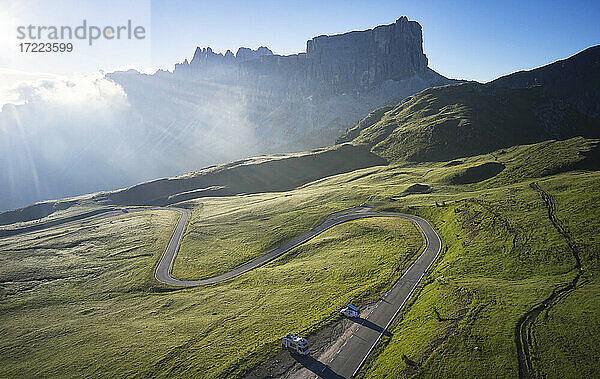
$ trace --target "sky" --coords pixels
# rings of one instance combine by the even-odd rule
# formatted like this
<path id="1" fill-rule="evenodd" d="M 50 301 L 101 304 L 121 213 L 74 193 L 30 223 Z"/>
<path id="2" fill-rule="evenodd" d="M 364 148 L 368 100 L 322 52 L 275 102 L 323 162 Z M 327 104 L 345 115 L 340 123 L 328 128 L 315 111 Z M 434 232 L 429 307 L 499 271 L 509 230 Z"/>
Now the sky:
<path id="1" fill-rule="evenodd" d="M 235 51 L 241 46 L 256 48 L 263 45 L 280 54 L 291 54 L 304 51 L 308 39 L 318 35 L 365 29 L 393 22 L 402 15 L 419 22 L 423 27 L 424 49 L 432 68 L 447 77 L 485 81 L 522 69 L 530 69 L 571 55 L 600 42 L 600 2 L 596 0 L 584 1 L 437 1 L 376 1 L 330 0 L 276 1 L 108 0 L 0 0 L 0 88 L 21 80 L 56 75 L 91 74 L 100 70 L 109 71 L 133 66 L 148 72 L 160 68 L 172 70 L 175 63 L 191 58 L 196 46 L 210 46 L 216 52 Z M 79 25 L 83 19 L 100 26 L 125 24 L 130 18 L 137 25 L 143 25 L 147 31 L 145 40 L 130 41 L 98 40 L 90 47 L 86 41 L 77 41 L 72 53 L 23 53 L 19 51 L 16 29 L 18 25 Z"/>

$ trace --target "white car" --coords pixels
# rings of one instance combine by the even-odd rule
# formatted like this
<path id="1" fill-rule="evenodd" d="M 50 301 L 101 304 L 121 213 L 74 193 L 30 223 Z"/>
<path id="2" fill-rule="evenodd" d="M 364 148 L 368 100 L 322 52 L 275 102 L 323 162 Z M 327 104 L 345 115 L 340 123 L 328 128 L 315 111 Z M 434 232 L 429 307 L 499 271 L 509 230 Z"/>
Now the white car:
<path id="1" fill-rule="evenodd" d="M 348 304 L 345 308 L 340 311 L 342 314 L 348 317 L 359 317 L 360 313 L 360 311 L 358 307 L 351 305 L 353 304 Z"/>

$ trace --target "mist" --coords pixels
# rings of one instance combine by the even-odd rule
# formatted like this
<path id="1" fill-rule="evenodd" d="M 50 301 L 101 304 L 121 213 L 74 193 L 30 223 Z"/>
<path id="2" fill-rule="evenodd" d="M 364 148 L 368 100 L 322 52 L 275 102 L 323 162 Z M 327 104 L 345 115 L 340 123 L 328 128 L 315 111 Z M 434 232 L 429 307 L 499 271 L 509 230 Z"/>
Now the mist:
<path id="1" fill-rule="evenodd" d="M 126 85 L 119 84 L 102 73 L 86 76 L 64 77 L 21 83 L 5 91 L 3 98 L 9 101 L 2 106 L 0 114 L 0 163 L 4 169 L 0 172 L 0 210 L 17 208 L 34 202 L 126 187 L 147 180 L 186 173 L 206 166 L 252 155 L 260 150 L 256 141 L 255 128 L 250 121 L 251 116 L 244 105 L 231 96 L 234 89 L 224 86 L 210 88 L 210 102 L 192 88 L 181 87 L 169 81 L 151 80 L 146 83 L 143 78 L 153 78 L 130 70 L 123 74 L 131 77 L 132 81 Z"/>

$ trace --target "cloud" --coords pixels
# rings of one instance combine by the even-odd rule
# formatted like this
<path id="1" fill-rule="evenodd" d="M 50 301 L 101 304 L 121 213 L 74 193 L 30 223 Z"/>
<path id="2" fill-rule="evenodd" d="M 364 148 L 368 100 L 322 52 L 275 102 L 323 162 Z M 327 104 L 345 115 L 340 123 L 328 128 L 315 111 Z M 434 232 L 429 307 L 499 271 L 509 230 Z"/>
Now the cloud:
<path id="1" fill-rule="evenodd" d="M 0 209 L 12 208 L 40 200 L 97 191 L 127 184 L 131 177 L 129 170 L 134 171 L 127 162 L 133 162 L 129 145 L 134 138 L 127 139 L 127 128 L 131 123 L 130 104 L 122 87 L 98 73 L 93 75 L 66 77 L 48 77 L 20 82 L 4 90 L 2 98 L 10 100 L 2 106 L 0 113 L 0 166 L 4 168 L 0 173 Z"/>
<path id="2" fill-rule="evenodd" d="M 11 100 L 4 103 L 0 112 L 0 177 L 0 210 L 19 207 L 38 201 L 119 188 L 156 178 L 181 174 L 213 164 L 254 155 L 256 150 L 255 124 L 239 90 L 233 86 L 198 85 L 194 82 L 179 82 L 163 75 L 151 76 L 132 71 L 122 73 L 47 77 L 21 81 L 4 90 L 0 97 Z"/>
<path id="3" fill-rule="evenodd" d="M 16 104 L 24 104 L 29 103 L 42 104 L 54 107 L 83 108 L 93 111 L 104 110 L 120 110 L 129 106 L 125 92 L 121 86 L 108 79 L 101 72 L 92 75 L 65 77 L 58 76 L 39 79 L 31 81 L 22 81 L 10 87 L 0 90 L 0 96 L 1 106 L 7 103 Z"/>

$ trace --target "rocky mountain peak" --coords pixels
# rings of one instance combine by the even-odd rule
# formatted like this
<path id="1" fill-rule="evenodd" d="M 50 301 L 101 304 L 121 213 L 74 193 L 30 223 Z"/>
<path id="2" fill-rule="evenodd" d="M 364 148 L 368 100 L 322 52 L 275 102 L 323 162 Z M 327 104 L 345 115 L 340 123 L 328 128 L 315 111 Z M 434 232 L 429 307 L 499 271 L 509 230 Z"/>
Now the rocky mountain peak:
<path id="1" fill-rule="evenodd" d="M 255 50 L 245 47 L 240 47 L 235 55 L 229 51 L 225 55 L 214 53 L 211 48 L 197 48 L 194 57 L 188 65 L 176 65 L 174 73 L 201 78 L 220 78 L 227 81 L 240 80 L 246 83 L 252 83 L 256 78 L 275 77 L 281 83 L 302 83 L 302 92 L 311 92 L 337 94 L 369 91 L 388 82 L 398 82 L 417 76 L 417 82 L 429 82 L 436 79 L 436 84 L 445 84 L 443 78 L 429 69 L 427 58 L 423 52 L 422 28 L 418 22 L 408 20 L 407 16 L 402 16 L 393 23 L 361 31 L 355 31 L 334 35 L 320 35 L 306 42 L 306 52 L 288 56 L 276 55 L 267 47 L 261 46 Z M 413 87 L 425 88 L 428 84 L 424 83 Z"/>
<path id="2" fill-rule="evenodd" d="M 422 28 L 419 23 L 402 16 L 392 23 L 365 30 L 332 35 L 320 35 L 307 41 L 305 52 L 289 55 L 274 54 L 268 47 L 261 46 L 256 49 L 241 47 L 235 52 L 215 53 L 212 49 L 198 47 L 190 64 L 177 64 L 171 78 L 177 86 L 188 88 L 186 101 L 193 102 L 191 93 L 202 96 L 202 109 L 211 109 L 211 103 L 217 108 L 228 102 L 242 105 L 252 116 L 243 118 L 261 137 L 261 143 L 270 143 L 278 149 L 297 150 L 321 145 L 325 141 L 334 141 L 346 127 L 368 112 L 385 104 L 399 100 L 432 86 L 444 85 L 455 82 L 431 70 L 423 50 Z"/>
<path id="3" fill-rule="evenodd" d="M 242 62 L 259 58 L 262 56 L 274 55 L 272 51 L 266 47 L 260 46 L 257 50 L 253 50 L 249 48 L 243 47 L 239 48 L 236 54 L 236 59 L 240 62 Z"/>
<path id="4" fill-rule="evenodd" d="M 419 23 L 415 21 L 410 21 L 404 16 L 398 19 L 393 24 L 378 26 L 372 29 L 361 31 L 355 31 L 329 36 L 325 35 L 319 36 L 307 41 L 306 54 L 318 75 L 335 87 L 346 89 L 366 89 L 382 83 L 387 80 L 400 80 L 414 74 L 422 72 L 427 69 L 428 61 L 423 51 L 422 29 Z"/>

